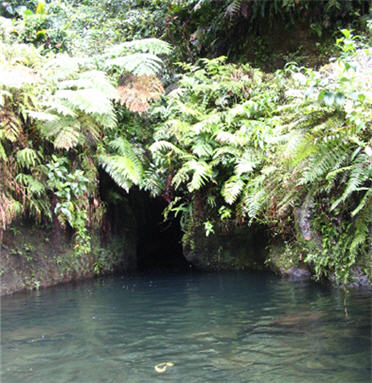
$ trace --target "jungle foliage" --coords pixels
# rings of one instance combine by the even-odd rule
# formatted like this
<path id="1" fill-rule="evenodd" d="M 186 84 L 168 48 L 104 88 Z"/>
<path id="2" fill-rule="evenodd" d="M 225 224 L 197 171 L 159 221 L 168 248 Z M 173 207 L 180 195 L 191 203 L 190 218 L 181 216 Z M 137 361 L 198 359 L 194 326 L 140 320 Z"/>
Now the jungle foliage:
<path id="1" fill-rule="evenodd" d="M 127 1 L 123 3 L 114 1 L 87 1 L 36 3 L 3 5 L 0 32 L 2 39 L 0 46 L 0 231 L 6 229 L 17 216 L 25 215 L 53 224 L 56 233 L 64 229 L 72 229 L 76 240 L 76 254 L 90 252 L 90 231 L 102 224 L 106 208 L 99 195 L 99 169 L 107 172 L 118 186 L 127 192 L 135 185 L 146 190 L 153 196 L 162 196 L 169 204 L 164 214 L 180 216 L 183 230 L 204 226 L 206 235 L 212 235 L 217 226 L 265 224 L 272 236 L 289 244 L 288 258 L 309 264 L 318 278 L 334 274 L 339 282 L 347 283 L 352 277 L 350 272 L 357 265 L 369 272 L 369 253 L 372 212 L 371 54 L 369 38 L 357 36 L 349 29 L 342 29 L 336 41 L 337 58 L 316 70 L 290 62 L 280 71 L 265 73 L 249 64 L 232 64 L 225 56 L 198 59 L 201 54 L 215 56 L 218 42 L 227 41 L 247 22 L 257 31 L 263 21 L 271 23 L 279 16 L 289 25 L 305 15 L 315 31 L 329 28 L 334 21 L 355 20 L 366 12 L 364 1 L 324 0 L 316 13 L 306 2 L 286 0 L 268 1 L 212 1 Z M 300 239 L 296 227 L 297 209 L 307 209 L 310 235 Z M 177 58 L 187 58 L 189 62 L 174 64 Z M 172 55 L 172 67 L 164 66 Z M 165 37 L 170 43 L 153 38 Z"/>
<path id="2" fill-rule="evenodd" d="M 67 225 L 75 231 L 77 252 L 88 252 L 90 240 L 88 229 L 96 226 L 101 222 L 104 208 L 98 194 L 98 165 L 106 170 L 118 184 L 127 191 L 131 185 L 140 183 L 143 171 L 140 159 L 118 124 L 119 117 L 116 108 L 122 105 L 126 110 L 139 113 L 149 109 L 148 102 L 158 98 L 163 89 L 156 76 L 163 64 L 155 53 L 168 53 L 169 48 L 167 43 L 152 38 L 110 47 L 101 56 L 81 57 L 50 53 L 46 56 L 41 55 L 39 50 L 32 45 L 0 43 L 0 50 L 0 123 L 1 190 L 0 223 L 3 231 L 18 214 L 28 214 L 40 220 L 53 220 L 56 232 Z M 127 88 L 136 89 L 134 100 L 128 93 Z"/>
<path id="3" fill-rule="evenodd" d="M 297 243 L 295 227 L 295 209 L 306 204 L 311 205 L 312 227 L 320 238 L 304 238 L 321 241 L 310 252 L 305 250 L 305 261 L 314 267 L 317 277 L 326 276 L 329 272 L 336 273 L 337 278 L 346 282 L 358 255 L 364 257 L 363 265 L 368 269 L 369 233 L 372 216 L 372 155 L 370 71 L 371 57 L 369 49 L 356 49 L 355 38 L 349 30 L 343 30 L 343 37 L 337 41 L 342 55 L 334 62 L 318 71 L 290 65 L 274 74 L 266 75 L 248 65 L 240 66 L 224 63 L 224 58 L 210 60 L 202 59 L 198 66 L 183 65 L 186 72 L 180 80 L 178 88 L 167 96 L 167 104 L 158 110 L 167 119 L 156 130 L 151 148 L 154 158 L 154 186 L 166 178 L 157 170 L 169 168 L 167 182 L 162 188 L 172 201 L 168 209 L 177 214 L 181 212 L 186 226 L 204 224 L 207 235 L 213 232 L 214 225 L 232 221 L 250 224 L 255 221 L 269 225 L 273 234 L 286 241 Z M 298 257 L 302 249 L 297 249 Z"/>

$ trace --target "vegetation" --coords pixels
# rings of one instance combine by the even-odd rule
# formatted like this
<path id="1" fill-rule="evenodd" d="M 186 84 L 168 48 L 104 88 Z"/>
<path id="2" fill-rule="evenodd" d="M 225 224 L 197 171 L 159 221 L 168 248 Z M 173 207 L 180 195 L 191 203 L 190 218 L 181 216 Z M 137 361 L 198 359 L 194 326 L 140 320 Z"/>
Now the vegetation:
<path id="1" fill-rule="evenodd" d="M 74 232 L 76 255 L 90 253 L 91 231 L 102 224 L 106 209 L 99 193 L 99 169 L 106 171 L 119 187 L 128 192 L 134 184 L 155 196 L 162 196 L 169 204 L 164 215 L 179 214 L 184 233 L 202 226 L 207 236 L 212 235 L 217 226 L 265 224 L 272 235 L 287 244 L 284 257 L 309 264 L 318 278 L 334 275 L 340 283 L 351 281 L 353 268 L 357 265 L 369 272 L 369 237 L 372 215 L 371 52 L 368 37 L 360 37 L 349 29 L 342 29 L 336 41 L 337 58 L 316 70 L 291 62 L 278 71 L 267 73 L 248 64 L 232 64 L 226 56 L 214 57 L 220 52 L 219 43 L 228 43 L 244 28 L 257 37 L 263 22 L 272 24 L 279 15 L 287 27 L 308 20 L 307 27 L 320 39 L 331 24 L 350 22 L 371 26 L 366 17 L 368 10 L 362 1 L 323 1 L 316 13 L 305 1 L 224 1 L 217 7 L 215 0 L 150 2 L 145 6 L 142 1 L 91 1 L 30 3 L 27 10 L 21 3 L 3 4 L 0 32 L 3 38 L 0 48 L 0 201 L 0 226 L 4 231 L 17 216 L 24 215 L 53 224 L 57 241 L 59 231 L 69 228 Z M 238 49 L 223 51 L 231 59 L 240 54 Z M 174 63 L 179 59 L 188 59 L 187 63 Z M 162 36 L 171 43 L 153 38 Z"/>

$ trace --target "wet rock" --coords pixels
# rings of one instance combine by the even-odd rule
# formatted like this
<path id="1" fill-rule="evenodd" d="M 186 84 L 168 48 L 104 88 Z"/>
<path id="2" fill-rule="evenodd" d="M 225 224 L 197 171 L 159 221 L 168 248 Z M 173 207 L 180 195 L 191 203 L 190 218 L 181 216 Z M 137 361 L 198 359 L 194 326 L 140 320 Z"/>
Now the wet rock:
<path id="1" fill-rule="evenodd" d="M 183 243 L 183 252 L 186 260 L 201 270 L 225 270 L 262 269 L 266 254 L 267 237 L 265 231 L 260 227 L 248 227 L 245 225 L 240 226 L 233 224 L 226 226 L 216 225 L 214 234 L 206 236 L 205 230 L 203 226 L 198 226 L 191 229 L 185 235 Z"/>
<path id="2" fill-rule="evenodd" d="M 303 281 L 310 280 L 311 278 L 311 272 L 305 267 L 295 267 L 293 266 L 286 270 L 281 270 L 282 275 L 288 278 L 289 280 L 294 281 Z"/>
<path id="3" fill-rule="evenodd" d="M 303 202 L 302 206 L 294 209 L 295 221 L 299 232 L 306 241 L 313 241 L 317 246 L 321 246 L 322 241 L 318 233 L 313 230 L 311 222 L 312 214 L 312 210 L 314 206 L 314 203 L 309 193 Z"/>
<path id="4" fill-rule="evenodd" d="M 360 267 L 357 267 L 351 272 L 353 281 L 347 286 L 350 288 L 356 288 L 371 289 L 371 288 L 368 277 L 363 271 Z"/>
<path id="5" fill-rule="evenodd" d="M 74 250 L 74 240 L 66 233 L 62 233 L 58 243 L 53 243 L 53 232 L 45 227 L 41 227 L 33 223 L 20 222 L 4 233 L 3 242 L 0 246 L 0 295 L 8 295 L 18 291 L 37 289 L 94 277 L 97 273 L 104 274 L 115 271 L 132 269 L 136 262 L 136 237 L 131 238 L 124 231 L 109 237 L 103 249 L 98 233 L 91 232 L 92 242 L 92 252 L 87 254 L 75 255 Z"/>

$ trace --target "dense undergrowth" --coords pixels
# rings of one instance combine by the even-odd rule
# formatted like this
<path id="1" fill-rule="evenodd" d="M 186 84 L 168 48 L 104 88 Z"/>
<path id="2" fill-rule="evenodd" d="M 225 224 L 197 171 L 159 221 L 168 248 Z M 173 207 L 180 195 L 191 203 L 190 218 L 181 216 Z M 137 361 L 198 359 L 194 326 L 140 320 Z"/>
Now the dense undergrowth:
<path id="1" fill-rule="evenodd" d="M 368 36 L 362 38 L 343 28 L 336 42 L 337 57 L 317 70 L 291 63 L 276 72 L 265 73 L 249 64 L 240 65 L 228 63 L 225 57 L 197 59 L 196 55 L 204 50 L 194 42 L 193 48 L 181 46 L 191 41 L 176 34 L 177 26 L 186 22 L 184 11 L 192 7 L 199 30 L 209 21 L 202 17 L 204 9 L 214 6 L 212 1 L 170 3 L 152 1 L 147 10 L 156 9 L 149 29 L 142 30 L 142 21 L 128 17 L 119 29 L 113 26 L 120 19 L 114 17 L 116 11 L 129 12 L 145 6 L 140 2 L 120 8 L 115 2 L 96 4 L 53 2 L 47 5 L 35 3 L 29 11 L 14 6 L 4 11 L 22 15 L 14 20 L 1 19 L 0 31 L 4 41 L 0 44 L 0 174 L 0 230 L 5 230 L 17 216 L 26 215 L 53 224 L 56 231 L 69 227 L 75 232 L 76 254 L 90 252 L 90 231 L 102 223 L 106 208 L 98 192 L 98 168 L 105 170 L 120 187 L 127 191 L 135 184 L 155 196 L 162 196 L 170 203 L 164 215 L 179 214 L 184 232 L 203 225 L 206 235 L 212 235 L 217 225 L 250 225 L 257 222 L 268 226 L 271 236 L 286 243 L 286 257 L 296 262 L 300 259 L 311 266 L 317 278 L 333 275 L 342 283 L 350 282 L 352 269 L 358 264 L 369 275 L 372 208 L 371 52 Z M 258 2 L 249 10 L 245 1 L 230 1 L 214 11 L 228 16 L 228 22 L 221 27 L 226 35 L 237 18 L 273 18 L 279 9 L 284 18 L 295 19 L 297 2 L 269 2 L 257 13 Z M 190 54 L 193 62 L 178 64 L 178 70 L 165 69 L 163 62 L 171 56 L 172 45 L 152 38 L 122 42 L 133 38 L 159 36 L 160 32 L 180 42 L 175 58 Z M 328 1 L 329 8 L 320 15 L 320 26 L 338 16 L 339 8 L 333 13 Z M 298 235 L 298 209 L 306 212 L 302 241 Z M 214 31 L 217 39 L 221 31 L 216 26 L 197 38 L 211 45 L 209 32 Z M 339 3 L 350 11 L 355 9 L 349 1 Z M 96 12 L 103 7 L 108 11 L 95 19 Z M 82 16 L 82 6 L 90 10 Z M 67 14 L 70 18 L 69 24 L 63 23 Z M 163 12 L 168 14 L 168 19 L 162 19 Z"/>

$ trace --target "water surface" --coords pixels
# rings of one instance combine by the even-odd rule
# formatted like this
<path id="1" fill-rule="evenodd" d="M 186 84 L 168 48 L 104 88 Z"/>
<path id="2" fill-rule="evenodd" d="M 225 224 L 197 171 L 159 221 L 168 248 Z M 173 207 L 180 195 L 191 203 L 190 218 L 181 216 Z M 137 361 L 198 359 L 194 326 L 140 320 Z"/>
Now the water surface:
<path id="1" fill-rule="evenodd" d="M 32 293 L 20 294 L 2 298 L 1 322 L 2 326 L 1 348 L 2 358 L 0 379 L 2 383 L 39 383 L 170 382 L 193 382 L 321 383 L 362 383 L 371 381 L 371 295 L 361 292 L 351 292 L 345 301 L 343 292 L 313 284 L 284 281 L 266 274 L 242 273 L 212 274 L 153 274 L 108 278 L 61 286 Z M 153 368 L 162 361 L 175 363 L 160 374 Z"/>

